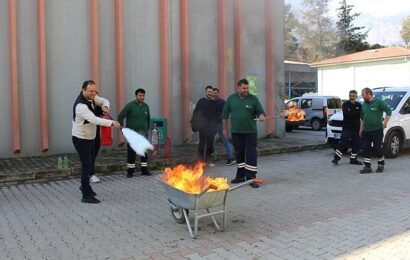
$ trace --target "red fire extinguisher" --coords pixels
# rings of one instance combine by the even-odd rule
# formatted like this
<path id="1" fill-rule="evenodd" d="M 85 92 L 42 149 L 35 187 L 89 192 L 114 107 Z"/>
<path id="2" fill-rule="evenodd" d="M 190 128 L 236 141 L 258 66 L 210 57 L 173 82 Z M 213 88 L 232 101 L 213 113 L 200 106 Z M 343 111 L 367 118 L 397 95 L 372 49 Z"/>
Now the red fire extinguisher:
<path id="1" fill-rule="evenodd" d="M 100 129 L 100 139 L 101 145 L 106 146 L 110 146 L 113 144 L 112 133 L 112 128 L 108 126 L 101 126 Z M 106 115 L 101 118 L 108 119 L 112 119 L 107 115 Z"/>

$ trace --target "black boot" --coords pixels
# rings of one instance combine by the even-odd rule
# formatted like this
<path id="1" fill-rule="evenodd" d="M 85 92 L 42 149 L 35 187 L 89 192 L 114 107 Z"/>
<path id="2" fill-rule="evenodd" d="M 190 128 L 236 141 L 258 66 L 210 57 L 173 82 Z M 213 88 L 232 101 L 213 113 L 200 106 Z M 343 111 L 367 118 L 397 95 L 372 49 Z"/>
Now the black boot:
<path id="1" fill-rule="evenodd" d="M 372 170 L 370 166 L 365 166 L 361 171 L 360 169 L 360 174 L 363 174 L 372 173 Z"/>
<path id="2" fill-rule="evenodd" d="M 127 169 L 127 173 L 126 177 L 128 178 L 132 178 L 134 173 L 134 169 L 129 168 Z"/>
<path id="3" fill-rule="evenodd" d="M 353 158 L 355 159 L 350 159 L 350 164 L 358 165 L 362 165 L 363 163 L 357 160 L 357 158 Z"/>
<path id="4" fill-rule="evenodd" d="M 143 175 L 150 176 L 151 174 L 148 169 L 147 167 L 141 167 L 141 174 Z"/>
<path id="5" fill-rule="evenodd" d="M 385 172 L 384 171 L 384 165 L 378 165 L 376 172 L 379 173 Z"/>

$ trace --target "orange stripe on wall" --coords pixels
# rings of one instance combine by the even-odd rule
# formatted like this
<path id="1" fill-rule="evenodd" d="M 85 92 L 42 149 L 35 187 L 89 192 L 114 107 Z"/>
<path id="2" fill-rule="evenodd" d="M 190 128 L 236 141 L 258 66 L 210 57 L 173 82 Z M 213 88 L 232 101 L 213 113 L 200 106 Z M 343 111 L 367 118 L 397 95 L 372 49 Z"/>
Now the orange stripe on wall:
<path id="1" fill-rule="evenodd" d="M 17 26 L 16 22 L 17 18 L 16 9 L 16 0 L 9 0 L 9 50 L 10 56 L 9 60 L 10 64 L 10 72 L 11 94 L 11 103 L 12 125 L 13 147 L 13 153 L 20 153 L 21 149 L 20 137 L 19 108 L 18 69 L 17 56 Z"/>
<path id="2" fill-rule="evenodd" d="M 228 94 L 227 79 L 227 59 L 226 36 L 226 4 L 225 0 L 218 0 L 217 5 L 217 23 L 218 29 L 217 27 L 218 37 L 218 72 L 217 70 L 218 78 L 218 86 L 220 90 L 220 94 L 222 98 L 226 98 Z"/>
<path id="3" fill-rule="evenodd" d="M 124 40 L 123 36 L 124 32 L 123 15 L 123 0 L 115 0 L 114 13 L 115 11 L 115 35 L 116 69 L 116 107 L 118 112 L 121 111 L 124 105 Z M 124 143 L 124 139 L 120 131 L 118 131 L 118 136 L 119 144 Z"/>
<path id="4" fill-rule="evenodd" d="M 234 41 L 235 75 L 235 85 L 238 80 L 244 78 L 243 71 L 243 41 L 242 43 L 243 35 L 243 17 L 242 19 L 243 11 L 243 7 L 242 0 L 235 0 L 234 3 Z"/>
<path id="5" fill-rule="evenodd" d="M 47 87 L 47 78 L 46 55 L 46 46 L 45 23 L 45 0 L 37 0 L 37 19 L 38 41 L 38 61 L 39 95 L 40 119 L 41 143 L 41 152 L 47 152 L 49 147 L 48 140 L 48 120 Z"/>
<path id="6" fill-rule="evenodd" d="M 90 0 L 90 28 L 91 34 L 90 32 L 91 54 L 91 79 L 96 83 L 97 89 L 98 90 L 100 90 L 100 86 L 99 57 L 99 12 L 98 8 L 99 8 L 98 0 Z"/>
<path id="7" fill-rule="evenodd" d="M 266 66 L 265 64 L 266 84 L 265 92 L 266 98 L 266 113 L 269 115 L 274 114 L 274 110 L 275 106 L 276 98 L 274 95 L 275 91 L 275 84 L 276 78 L 275 71 L 275 64 L 274 41 L 274 7 L 273 0 L 265 0 L 265 23 L 266 32 L 265 30 L 266 42 L 265 58 Z M 266 133 L 271 134 L 274 129 L 274 120 L 267 120 L 266 125 L 267 123 Z"/>
<path id="8" fill-rule="evenodd" d="M 171 131 L 172 127 L 170 126 L 171 122 L 169 110 L 169 104 L 170 86 L 169 82 L 170 78 L 169 63 L 169 0 L 160 0 L 159 12 L 160 40 L 160 74 L 161 96 L 161 115 L 167 119 L 167 125 L 168 135 L 171 136 Z"/>
<path id="9" fill-rule="evenodd" d="M 182 120 L 183 142 L 189 140 L 190 136 L 189 124 L 190 112 L 190 88 L 189 65 L 190 64 L 189 59 L 189 4 L 188 0 L 180 0 L 180 41 L 181 63 L 181 94 L 182 100 L 181 104 Z"/>

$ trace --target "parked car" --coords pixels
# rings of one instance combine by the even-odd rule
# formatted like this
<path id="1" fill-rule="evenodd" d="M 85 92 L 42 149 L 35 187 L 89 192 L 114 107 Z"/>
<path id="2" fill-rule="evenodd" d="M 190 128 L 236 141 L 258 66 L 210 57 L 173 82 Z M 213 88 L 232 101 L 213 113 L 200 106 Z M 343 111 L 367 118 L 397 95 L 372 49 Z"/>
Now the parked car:
<path id="1" fill-rule="evenodd" d="M 384 137 L 383 141 L 385 153 L 385 156 L 389 158 L 393 158 L 397 157 L 400 151 L 404 148 L 410 147 L 410 87 L 385 87 L 373 89 L 374 96 L 383 100 L 387 103 L 392 110 L 392 114 L 387 127 L 384 131 Z M 339 141 L 341 136 L 342 130 L 343 113 L 340 112 L 333 115 L 328 122 L 326 136 L 327 142 L 331 147 L 335 147 Z M 360 96 L 357 101 L 363 103 L 363 100 Z"/>
<path id="2" fill-rule="evenodd" d="M 342 106 L 342 102 L 340 98 L 336 96 L 304 96 L 300 97 L 294 98 L 288 102 L 295 102 L 299 108 L 305 112 L 305 120 L 300 123 L 300 125 L 311 126 L 313 130 L 321 130 L 327 123 L 329 117 L 338 112 L 341 111 Z"/>

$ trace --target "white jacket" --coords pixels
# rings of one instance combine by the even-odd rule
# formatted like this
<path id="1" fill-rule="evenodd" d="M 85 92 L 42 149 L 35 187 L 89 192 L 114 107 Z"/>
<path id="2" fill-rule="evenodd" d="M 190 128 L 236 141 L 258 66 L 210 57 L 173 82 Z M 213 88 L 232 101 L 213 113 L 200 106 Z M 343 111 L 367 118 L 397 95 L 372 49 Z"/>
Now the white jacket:
<path id="1" fill-rule="evenodd" d="M 72 136 L 74 136 L 81 139 L 92 140 L 96 138 L 96 133 L 97 125 L 106 126 L 111 126 L 114 120 L 109 120 L 98 117 L 94 115 L 94 113 L 84 104 L 80 103 L 75 106 L 75 115 L 76 113 L 75 119 L 72 123 Z M 107 99 L 100 97 L 96 95 L 94 101 L 97 106 L 103 107 L 105 106 L 109 108 L 110 103 Z M 90 123 L 83 124 L 86 119 Z"/>

